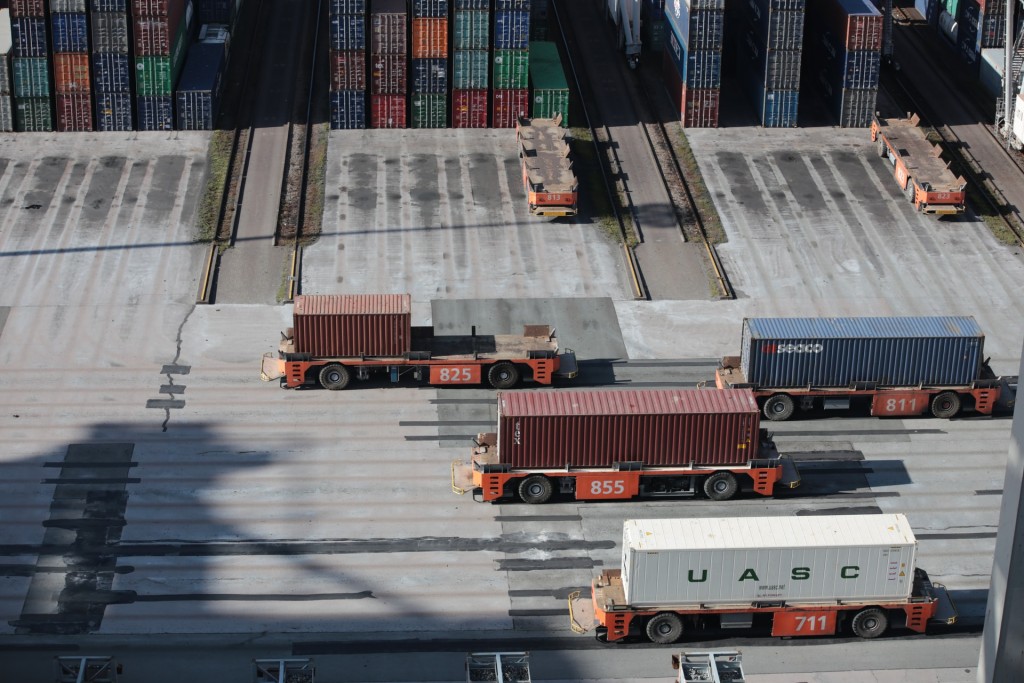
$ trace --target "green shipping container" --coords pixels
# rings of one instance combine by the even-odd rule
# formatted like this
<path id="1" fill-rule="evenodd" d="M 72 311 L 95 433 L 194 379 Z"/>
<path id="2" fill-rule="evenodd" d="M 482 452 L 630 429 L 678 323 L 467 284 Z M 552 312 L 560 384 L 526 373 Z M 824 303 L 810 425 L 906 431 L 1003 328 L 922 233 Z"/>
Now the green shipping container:
<path id="1" fill-rule="evenodd" d="M 569 90 L 556 44 L 552 42 L 537 41 L 530 43 L 530 58 L 529 67 L 531 94 L 531 105 L 530 116 L 536 118 L 552 118 L 560 113 L 562 117 L 562 126 L 568 126 Z"/>
<path id="2" fill-rule="evenodd" d="M 943 4 L 947 12 L 955 19 L 960 19 L 959 13 L 960 9 L 960 0 L 944 0 Z"/>
<path id="3" fill-rule="evenodd" d="M 170 56 L 140 56 L 135 58 L 135 67 L 136 95 L 140 97 L 147 96 L 171 96 L 184 64 L 190 39 L 191 27 L 187 20 L 182 19 L 175 37 L 174 47 Z"/>
<path id="4" fill-rule="evenodd" d="M 441 93 L 434 94 L 417 94 L 411 95 L 412 123 L 412 128 L 447 128 L 448 124 L 447 115 L 448 103 L 446 94 Z"/>
<path id="5" fill-rule="evenodd" d="M 50 132 L 54 130 L 51 99 L 47 97 L 34 97 L 30 98 L 15 98 L 15 129 L 20 132 Z"/>
<path id="6" fill-rule="evenodd" d="M 13 94 L 19 98 L 34 98 L 39 97 L 46 98 L 50 97 L 50 80 L 47 57 L 14 57 L 13 62 L 13 79 L 14 85 Z"/>
<path id="7" fill-rule="evenodd" d="M 472 49 L 487 49 L 490 44 L 490 35 L 489 14 L 487 10 L 479 11 L 475 10 L 467 11 L 456 10 L 454 17 L 453 40 L 455 50 Z"/>
<path id="8" fill-rule="evenodd" d="M 489 85 L 489 68 L 488 52 L 484 50 L 456 50 L 453 54 L 453 68 L 452 89 L 486 89 Z"/>
<path id="9" fill-rule="evenodd" d="M 495 50 L 493 62 L 493 87 L 497 89 L 524 89 L 528 87 L 529 77 L 529 50 Z"/>

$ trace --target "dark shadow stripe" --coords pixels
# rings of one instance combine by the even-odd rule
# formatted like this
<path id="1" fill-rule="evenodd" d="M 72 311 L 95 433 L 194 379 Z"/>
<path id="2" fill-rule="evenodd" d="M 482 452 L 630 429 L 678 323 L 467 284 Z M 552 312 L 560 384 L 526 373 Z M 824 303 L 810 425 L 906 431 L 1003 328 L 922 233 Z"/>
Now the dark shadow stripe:
<path id="1" fill-rule="evenodd" d="M 517 516 L 512 516 L 505 515 L 494 517 L 494 521 L 501 522 L 561 522 L 565 521 L 570 522 L 577 522 L 582 520 L 581 515 L 557 515 Z"/>
<path id="2" fill-rule="evenodd" d="M 936 429 L 866 429 L 862 430 L 850 429 L 837 429 L 824 432 L 819 431 L 783 430 L 774 428 L 775 437 L 806 436 L 812 436 L 824 439 L 837 435 L 854 436 L 899 435 L 947 434 L 946 430 Z"/>
<path id="3" fill-rule="evenodd" d="M 129 478 L 84 478 L 80 479 L 70 478 L 46 479 L 41 480 L 41 483 L 48 484 L 91 486 L 96 484 L 111 485 L 140 483 L 142 478 Z"/>
<path id="4" fill-rule="evenodd" d="M 514 598 L 547 597 L 563 600 L 567 599 L 570 594 L 579 590 L 581 597 L 588 597 L 592 594 L 590 588 L 573 587 L 567 588 L 549 589 L 545 590 L 539 589 L 533 590 L 529 589 L 517 590 L 508 590 L 508 596 Z"/>
<path id="5" fill-rule="evenodd" d="M 41 466 L 46 467 L 65 469 L 70 469 L 110 468 L 130 468 L 137 467 L 139 463 L 131 462 L 127 463 L 111 462 L 70 462 L 66 463 L 56 462 L 46 462 Z"/>
<path id="6" fill-rule="evenodd" d="M 1002 495 L 1003 491 L 1002 489 L 998 489 L 994 490 L 976 490 L 974 495 Z"/>
<path id="7" fill-rule="evenodd" d="M 419 435 L 404 436 L 405 441 L 452 441 L 461 440 L 471 442 L 476 437 L 476 433 L 471 435 L 439 435 L 435 436 Z"/>
<path id="8" fill-rule="evenodd" d="M 508 613 L 510 617 L 564 617 L 568 615 L 568 606 L 561 609 L 510 609 Z"/>
<path id="9" fill-rule="evenodd" d="M 166 399 L 148 399 L 145 408 L 156 409 L 179 409 L 184 408 L 186 401 Z"/>
<path id="10" fill-rule="evenodd" d="M 404 427 L 427 426 L 469 426 L 476 425 L 491 426 L 495 424 L 488 420 L 439 420 L 435 421 L 400 421 L 399 426 Z"/>
<path id="11" fill-rule="evenodd" d="M 810 510 L 806 509 L 797 511 L 795 516 L 816 516 L 839 515 L 881 514 L 882 510 L 876 506 L 865 506 L 861 507 L 852 507 L 830 508 Z"/>
<path id="12" fill-rule="evenodd" d="M 936 532 L 932 533 L 924 532 L 915 533 L 916 539 L 949 540 L 986 539 L 993 539 L 997 537 L 997 532 L 975 532 L 953 533 L 944 533 Z"/>
<path id="13" fill-rule="evenodd" d="M 144 603 L 171 602 L 218 602 L 222 601 L 249 602 L 280 601 L 287 602 L 349 600 L 375 598 L 372 591 L 362 591 L 355 593 L 292 594 L 206 594 L 195 593 L 189 594 L 171 594 L 137 595 L 133 602 Z"/>
<path id="14" fill-rule="evenodd" d="M 576 558 L 552 558 L 544 560 L 529 560 L 511 559 L 498 561 L 498 568 L 502 571 L 537 571 L 571 569 L 591 569 L 604 563 L 594 561 L 589 557 L 580 557 Z"/>

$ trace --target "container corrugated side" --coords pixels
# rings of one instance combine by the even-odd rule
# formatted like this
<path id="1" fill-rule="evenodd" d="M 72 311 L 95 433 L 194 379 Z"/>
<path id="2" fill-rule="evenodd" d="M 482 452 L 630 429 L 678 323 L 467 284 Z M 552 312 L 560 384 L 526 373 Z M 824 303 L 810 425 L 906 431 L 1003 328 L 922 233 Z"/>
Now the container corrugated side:
<path id="1" fill-rule="evenodd" d="M 530 102 L 528 89 L 499 89 L 495 88 L 492 92 L 491 128 L 514 128 L 519 116 L 529 116 Z"/>
<path id="2" fill-rule="evenodd" d="M 836 112 L 838 124 L 842 127 L 861 128 L 869 128 L 876 108 L 878 88 L 860 90 L 844 89 L 838 93 L 839 104 Z"/>
<path id="3" fill-rule="evenodd" d="M 452 28 L 454 50 L 477 49 L 486 50 L 490 43 L 490 25 L 488 12 L 475 10 L 455 11 Z"/>
<path id="4" fill-rule="evenodd" d="M 63 132 L 81 132 L 93 130 L 93 116 L 91 96 L 85 92 L 78 93 L 57 94 L 55 100 L 57 130 Z"/>
<path id="5" fill-rule="evenodd" d="M 365 14 L 368 8 L 367 0 L 329 0 L 328 9 L 330 15 L 351 14 L 351 15 L 360 14 Z"/>
<path id="6" fill-rule="evenodd" d="M 413 17 L 447 18 L 449 11 L 449 4 L 448 0 L 412 0 L 411 5 Z"/>
<path id="7" fill-rule="evenodd" d="M 49 0 L 49 9 L 51 13 L 61 12 L 80 13 L 85 13 L 87 10 L 87 4 L 86 0 Z"/>
<path id="8" fill-rule="evenodd" d="M 672 390 L 553 391 L 547 392 L 505 392 L 498 396 L 498 451 L 501 462 L 516 468 L 543 469 L 574 467 L 609 467 L 618 462 L 643 462 L 645 466 L 730 465 L 743 464 L 756 457 L 760 446 L 758 408 L 751 392 L 746 390 Z"/>
<path id="9" fill-rule="evenodd" d="M 813 29 L 820 33 L 829 33 L 833 41 L 844 50 L 864 50 L 881 51 L 883 26 L 882 15 L 870 0 L 818 0 L 807 7 L 807 22 L 809 30 Z"/>
<path id="10" fill-rule="evenodd" d="M 187 0 L 131 0 L 131 9 L 132 15 L 136 17 L 143 16 L 167 16 L 179 10 L 180 6 L 184 5 Z"/>
<path id="11" fill-rule="evenodd" d="M 113 53 L 128 54 L 130 47 L 128 21 L 127 13 L 107 12 L 94 12 L 91 16 L 91 33 L 92 41 L 91 50 L 95 53 Z"/>
<path id="12" fill-rule="evenodd" d="M 533 88 L 531 93 L 530 116 L 534 118 L 553 118 L 557 115 L 562 115 L 562 127 L 569 127 L 569 93 L 568 89 L 560 90 L 548 90 Z"/>
<path id="13" fill-rule="evenodd" d="M 495 0 L 495 10 L 499 11 L 508 10 L 529 10 L 531 7 L 531 0 Z"/>
<path id="14" fill-rule="evenodd" d="M 53 13 L 51 17 L 53 51 L 60 53 L 80 52 L 86 54 L 89 50 L 89 34 L 87 22 L 87 15 L 83 13 Z"/>
<path id="15" fill-rule="evenodd" d="M 16 98 L 50 97 L 51 83 L 47 59 L 40 57 L 15 57 L 12 64 L 13 78 L 13 93 Z"/>
<path id="16" fill-rule="evenodd" d="M 407 128 L 407 116 L 408 100 L 405 94 L 371 94 L 370 113 L 370 124 L 372 128 L 402 129 Z"/>
<path id="17" fill-rule="evenodd" d="M 371 54 L 370 59 L 370 88 L 372 94 L 405 94 L 408 89 L 408 60 L 405 54 Z"/>
<path id="18" fill-rule="evenodd" d="M 900 514 L 793 516 L 627 520 L 623 525 L 622 578 L 626 602 L 634 608 L 681 606 L 703 606 L 708 607 L 765 602 L 796 604 L 834 604 L 838 601 L 857 602 L 895 602 L 909 599 L 915 573 L 917 542 L 905 516 Z"/>
<path id="19" fill-rule="evenodd" d="M 128 0 L 92 0 L 90 8 L 92 12 L 117 12 L 126 13 L 129 8 Z"/>
<path id="20" fill-rule="evenodd" d="M 448 59 L 412 59 L 412 93 L 446 93 L 448 89 L 448 67 Z"/>
<path id="21" fill-rule="evenodd" d="M 195 43 L 191 47 L 176 90 L 176 121 L 178 130 L 212 130 L 219 107 L 222 78 L 227 56 L 224 43 Z"/>
<path id="22" fill-rule="evenodd" d="M 138 120 L 138 129 L 145 131 L 165 131 L 174 129 L 174 101 L 171 95 L 165 96 L 144 96 L 136 98 L 136 112 Z"/>
<path id="23" fill-rule="evenodd" d="M 448 23 L 447 18 L 413 18 L 412 23 L 412 58 L 446 58 L 448 54 Z"/>
<path id="24" fill-rule="evenodd" d="M 679 35 L 672 29 L 669 34 L 667 47 L 664 53 L 671 57 L 682 77 L 683 83 L 689 88 L 699 89 L 720 88 L 721 84 L 722 54 L 721 50 L 707 51 L 701 51 L 687 50 Z"/>
<path id="25" fill-rule="evenodd" d="M 663 53 L 663 61 L 662 65 L 663 79 L 679 115 L 679 120 L 684 127 L 695 128 L 718 128 L 721 93 L 719 88 L 705 89 L 693 89 L 686 86 L 674 60 L 667 49 Z"/>
<path id="26" fill-rule="evenodd" d="M 457 88 L 452 90 L 452 128 L 486 128 L 488 116 L 488 91 L 484 89 L 461 89 Z"/>
<path id="27" fill-rule="evenodd" d="M 486 89 L 490 83 L 490 68 L 487 50 L 455 50 L 452 56 L 452 89 Z"/>
<path id="28" fill-rule="evenodd" d="M 354 129 L 363 129 L 367 127 L 367 94 L 365 90 L 343 90 L 330 92 L 331 112 L 331 128 L 335 130 Z"/>
<path id="29" fill-rule="evenodd" d="M 552 118 L 558 113 L 562 113 L 562 126 L 568 126 L 569 92 L 560 55 L 554 42 L 534 41 L 530 43 L 529 80 L 531 91 L 531 117 Z"/>
<path id="30" fill-rule="evenodd" d="M 847 387 L 860 382 L 872 382 L 882 386 L 964 386 L 979 377 L 983 356 L 984 336 L 973 317 L 942 317 L 786 318 L 753 318 L 744 320 L 741 347 L 741 368 L 748 381 L 762 387 Z"/>
<path id="31" fill-rule="evenodd" d="M 359 15 L 335 15 L 330 18 L 330 49 L 338 51 L 363 51 L 367 48 L 365 18 Z"/>
<path id="32" fill-rule="evenodd" d="M 182 69 L 187 52 L 189 29 L 187 22 L 183 20 L 179 25 L 178 32 L 170 56 L 136 56 L 135 63 L 136 93 L 140 97 L 145 96 L 170 97 Z"/>
<path id="33" fill-rule="evenodd" d="M 529 84 L 529 74 L 530 54 L 529 50 L 495 50 L 493 60 L 493 73 L 492 84 L 495 89 L 518 89 L 527 88 Z"/>
<path id="34" fill-rule="evenodd" d="M 50 132 L 54 131 L 53 110 L 53 101 L 47 97 L 33 97 L 21 98 L 15 97 L 14 101 L 15 115 L 15 130 L 21 132 Z"/>
<path id="35" fill-rule="evenodd" d="M 9 5 L 12 18 L 19 17 L 44 17 L 46 14 L 46 0 L 10 0 Z"/>
<path id="36" fill-rule="evenodd" d="M 93 78 L 96 90 L 111 93 L 130 93 L 132 68 L 128 55 L 114 52 L 106 53 L 96 53 L 92 54 Z"/>
<path id="37" fill-rule="evenodd" d="M 390 295 L 300 295 L 295 298 L 293 318 L 295 349 L 297 353 L 309 353 L 316 357 L 387 356 L 402 356 L 411 350 L 411 297 L 406 294 Z"/>
<path id="38" fill-rule="evenodd" d="M 447 96 L 443 93 L 419 93 L 411 95 L 411 118 L 412 128 L 423 128 L 432 129 L 447 128 L 448 118 L 448 107 Z"/>
<path id="39" fill-rule="evenodd" d="M 407 28 L 409 19 L 405 13 L 384 13 L 382 14 L 371 14 L 370 20 L 371 32 L 371 52 L 378 54 L 406 54 L 408 50 Z"/>
<path id="40" fill-rule="evenodd" d="M 13 132 L 15 128 L 14 103 L 12 95 L 0 93 L 0 132 Z"/>
<path id="41" fill-rule="evenodd" d="M 337 51 L 332 50 L 330 54 L 331 90 L 335 91 L 348 90 L 364 90 L 366 86 L 366 52 L 357 50 Z"/>
<path id="42" fill-rule="evenodd" d="M 791 50 L 790 49 L 800 50 L 804 42 L 805 22 L 805 10 L 768 10 L 764 8 L 756 9 L 755 5 L 762 0 L 752 0 L 741 12 L 741 16 L 752 26 L 760 44 L 771 49 Z"/>
<path id="43" fill-rule="evenodd" d="M 45 57 L 49 50 L 47 34 L 47 23 L 45 18 L 39 17 L 12 17 L 11 27 L 12 31 L 12 54 L 16 57 Z"/>
<path id="44" fill-rule="evenodd" d="M 12 83 L 11 62 L 13 49 L 9 8 L 0 9 L 0 95 L 8 95 L 12 93 Z M 11 108 L 11 119 L 13 123 L 13 109 Z"/>
<path id="45" fill-rule="evenodd" d="M 81 53 L 61 53 L 53 55 L 54 85 L 56 93 L 63 94 L 81 92 L 87 93 L 91 91 L 90 64 L 90 55 Z"/>
<path id="46" fill-rule="evenodd" d="M 105 132 L 129 131 L 134 129 L 132 96 L 127 92 L 97 92 L 95 96 L 96 108 L 96 130 Z"/>
<path id="47" fill-rule="evenodd" d="M 454 8 L 456 11 L 461 10 L 488 10 L 490 7 L 490 0 L 454 0 Z"/>
<path id="48" fill-rule="evenodd" d="M 143 56 L 163 56 L 170 55 L 174 49 L 177 41 L 182 23 L 186 23 L 186 31 L 192 20 L 191 12 L 186 12 L 186 7 L 177 5 L 172 8 L 174 12 L 170 15 L 164 16 L 155 15 L 135 16 L 133 20 L 133 34 L 135 53 L 136 57 Z"/>
<path id="49" fill-rule="evenodd" d="M 528 49 L 530 17 L 528 11 L 518 10 L 511 11 L 495 11 L 494 16 L 494 28 L 493 45 L 495 49 Z"/>
<path id="50" fill-rule="evenodd" d="M 720 8 L 695 9 L 687 7 L 686 2 L 680 2 L 678 7 L 673 6 L 667 14 L 668 29 L 675 32 L 687 48 L 691 50 L 719 50 L 723 49 L 724 31 L 724 11 Z"/>

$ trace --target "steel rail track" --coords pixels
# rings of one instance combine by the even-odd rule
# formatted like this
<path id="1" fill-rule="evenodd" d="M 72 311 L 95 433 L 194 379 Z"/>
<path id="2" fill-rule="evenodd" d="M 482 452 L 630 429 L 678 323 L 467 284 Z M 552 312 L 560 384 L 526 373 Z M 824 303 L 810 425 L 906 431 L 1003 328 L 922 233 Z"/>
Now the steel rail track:
<path id="1" fill-rule="evenodd" d="M 891 80 L 900 88 L 903 99 L 909 100 L 914 112 L 918 114 L 923 123 L 935 131 L 940 140 L 940 146 L 948 158 L 964 160 L 956 166 L 963 174 L 968 183 L 976 189 L 975 194 L 986 206 L 990 214 L 996 217 L 1014 236 L 1018 246 L 1024 246 L 1024 220 L 1016 207 L 1006 210 L 1010 205 L 996 184 L 985 181 L 983 168 L 952 129 L 946 125 L 936 125 L 931 122 L 937 118 L 932 108 L 909 81 L 902 75 L 902 71 L 894 70 Z M 999 144 L 1000 151 L 1020 169 L 1020 163 L 1004 146 L 1005 141 L 994 132 L 990 126 L 979 123 Z M 905 43 L 918 54 L 929 60 L 930 55 L 915 37 Z M 904 8 L 893 7 L 894 19 L 906 24 L 912 21 Z"/>
<path id="2" fill-rule="evenodd" d="M 579 97 L 580 105 L 592 142 L 610 205 L 617 221 L 627 263 L 630 270 L 635 298 L 650 300 L 650 294 L 645 284 L 633 249 L 629 246 L 626 225 L 616 197 L 617 193 L 614 178 L 622 178 L 621 168 L 614 146 L 609 145 L 610 159 L 606 157 L 602 149 L 597 130 L 592 122 L 584 94 L 583 83 L 580 79 L 573 57 L 572 47 L 575 43 L 575 36 L 571 36 L 562 19 L 560 7 L 562 0 L 553 0 L 550 5 L 558 30 L 558 36 L 564 49 L 572 82 Z M 624 187 L 623 194 L 634 225 L 636 210 L 631 200 L 628 188 Z M 610 140 L 610 132 L 607 125 L 602 124 L 603 140 Z M 612 173 L 606 168 L 605 163 L 614 164 L 614 168 Z"/>

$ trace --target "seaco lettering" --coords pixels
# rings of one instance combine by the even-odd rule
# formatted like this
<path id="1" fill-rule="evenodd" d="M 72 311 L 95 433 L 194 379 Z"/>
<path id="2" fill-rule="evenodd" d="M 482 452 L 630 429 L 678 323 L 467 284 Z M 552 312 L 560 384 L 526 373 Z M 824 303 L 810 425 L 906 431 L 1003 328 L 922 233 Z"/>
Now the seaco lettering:
<path id="1" fill-rule="evenodd" d="M 847 565 L 839 568 L 839 577 L 843 579 L 855 579 L 860 577 L 860 567 L 856 565 Z M 794 567 L 791 571 L 790 579 L 796 581 L 807 580 L 811 578 L 811 567 Z M 700 570 L 699 574 L 690 568 L 687 572 L 687 579 L 689 583 L 705 583 L 708 579 L 709 573 L 707 569 Z M 761 581 L 754 568 L 746 568 L 740 572 L 737 582 L 752 581 Z"/>
<path id="2" fill-rule="evenodd" d="M 806 353 L 822 353 L 824 346 L 820 343 L 785 343 L 783 344 L 764 344 L 762 353 L 769 354 Z"/>

